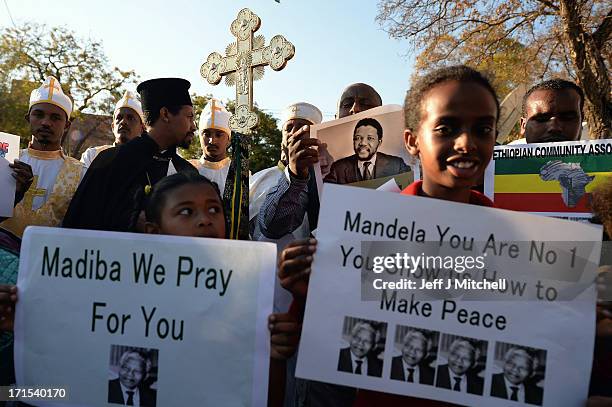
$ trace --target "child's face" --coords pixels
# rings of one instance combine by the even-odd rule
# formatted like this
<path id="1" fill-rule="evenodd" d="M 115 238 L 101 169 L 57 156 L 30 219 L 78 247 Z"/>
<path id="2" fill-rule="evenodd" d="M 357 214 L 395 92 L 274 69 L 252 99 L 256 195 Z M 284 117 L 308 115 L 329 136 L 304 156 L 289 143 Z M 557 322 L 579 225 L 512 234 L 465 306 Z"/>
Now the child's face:
<path id="1" fill-rule="evenodd" d="M 222 203 L 212 186 L 205 184 L 186 184 L 175 189 L 167 198 L 161 213 L 161 221 L 157 233 L 171 235 L 199 237 L 225 238 L 225 222 Z"/>
<path id="2" fill-rule="evenodd" d="M 421 105 L 421 120 L 416 133 L 406 130 L 405 135 L 406 147 L 411 154 L 419 156 L 423 169 L 423 189 L 429 195 L 441 198 L 447 197 L 449 190 L 466 190 L 475 185 L 482 176 L 486 167 L 492 156 L 496 135 L 496 126 L 497 108 L 492 94 L 484 87 L 475 83 L 464 83 L 449 81 L 435 86 L 424 95 Z"/>

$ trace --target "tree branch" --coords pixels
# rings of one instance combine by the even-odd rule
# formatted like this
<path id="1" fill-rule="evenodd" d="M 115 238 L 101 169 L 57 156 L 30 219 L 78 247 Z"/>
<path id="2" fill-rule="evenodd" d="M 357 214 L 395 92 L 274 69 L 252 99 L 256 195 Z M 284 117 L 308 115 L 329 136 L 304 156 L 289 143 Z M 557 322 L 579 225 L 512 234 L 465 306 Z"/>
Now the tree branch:
<path id="1" fill-rule="evenodd" d="M 536 0 L 540 3 L 550 8 L 551 8 L 556 11 L 559 11 L 559 7 L 555 5 L 555 4 L 548 0 Z"/>
<path id="2" fill-rule="evenodd" d="M 552 60 L 553 55 L 559 45 L 559 44 L 558 40 L 552 47 L 552 48 L 547 58 L 542 74 L 541 79 L 543 79 L 549 68 L 550 63 Z"/>
<path id="3" fill-rule="evenodd" d="M 608 39 L 612 34 L 612 7 L 607 14 L 602 22 L 593 34 L 593 38 L 597 47 L 601 49 L 608 40 Z"/>

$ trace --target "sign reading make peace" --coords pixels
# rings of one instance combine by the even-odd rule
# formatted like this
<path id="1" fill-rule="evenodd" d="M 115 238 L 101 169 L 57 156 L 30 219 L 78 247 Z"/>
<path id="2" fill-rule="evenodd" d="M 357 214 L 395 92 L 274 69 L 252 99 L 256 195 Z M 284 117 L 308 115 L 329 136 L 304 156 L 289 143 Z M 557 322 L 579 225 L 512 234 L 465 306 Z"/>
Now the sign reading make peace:
<path id="1" fill-rule="evenodd" d="M 549 406 L 582 406 L 586 402 L 594 344 L 595 300 L 594 277 L 599 260 L 602 232 L 599 226 L 503 210 L 338 185 L 326 185 L 320 212 L 317 249 L 312 267 L 296 373 L 301 378 L 400 395 L 439 400 L 471 406 L 503 406 L 525 404 Z"/>
<path id="2" fill-rule="evenodd" d="M 68 387 L 69 401 L 64 405 L 103 406 L 111 404 L 151 406 L 242 405 L 264 405 L 267 397 L 269 350 L 266 320 L 272 309 L 272 293 L 276 249 L 274 244 L 210 239 L 31 227 L 26 230 L 22 245 L 18 283 L 19 299 L 16 311 L 15 342 L 15 366 L 18 385 Z"/>

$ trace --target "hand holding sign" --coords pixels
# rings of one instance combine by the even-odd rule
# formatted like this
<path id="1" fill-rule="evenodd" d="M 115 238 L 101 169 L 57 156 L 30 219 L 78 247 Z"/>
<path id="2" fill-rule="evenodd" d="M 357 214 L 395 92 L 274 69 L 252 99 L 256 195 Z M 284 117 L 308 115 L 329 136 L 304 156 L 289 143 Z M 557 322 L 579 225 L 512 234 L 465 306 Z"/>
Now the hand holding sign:
<path id="1" fill-rule="evenodd" d="M 320 147 L 322 143 L 319 140 L 310 138 L 310 126 L 305 125 L 288 136 L 289 168 L 292 173 L 297 176 L 304 179 L 308 178 L 308 168 L 319 161 L 319 152 L 315 147 Z"/>
<path id="2" fill-rule="evenodd" d="M 273 359 L 282 360 L 286 360 L 292 357 L 296 350 L 299 340 L 301 329 L 301 325 L 294 316 L 288 313 L 279 313 L 270 315 L 269 320 L 269 326 L 271 338 L 271 352 L 270 357 Z"/>
<path id="3" fill-rule="evenodd" d="M 16 182 L 16 192 L 15 205 L 21 201 L 33 182 L 33 174 L 32 169 L 30 165 L 24 162 L 22 162 L 16 159 L 13 164 L 9 164 L 9 166 L 13 171 L 12 175 Z"/>
<path id="4" fill-rule="evenodd" d="M 336 185 L 326 185 L 319 218 L 317 254 L 311 266 L 316 271 L 310 276 L 296 372 L 296 377 L 368 390 L 469 405 L 506 406 L 513 397 L 504 384 L 509 380 L 526 390 L 513 399 L 528 404 L 550 406 L 583 406 L 588 392 L 594 342 L 595 304 L 594 274 L 600 257 L 598 244 L 602 230 L 590 225 L 513 212 Z M 480 273 L 476 258 L 468 270 L 458 263 L 476 255 L 487 255 Z M 531 377 L 519 377 L 505 366 L 524 364 Z M 502 279 L 509 285 L 498 288 L 482 285 Z M 544 253 L 557 253 L 559 262 L 547 262 Z M 575 251 L 580 264 L 572 267 L 571 256 Z M 422 259 L 412 264 L 395 259 Z M 384 270 L 376 271 L 376 264 L 384 264 Z M 439 294 L 436 282 L 446 290 Z M 457 255 L 457 247 L 467 249 Z M 554 296 L 543 295 L 549 289 Z"/>
<path id="5" fill-rule="evenodd" d="M 334 159 L 328 151 L 326 143 L 322 143 L 319 149 L 319 165 L 320 163 L 322 177 L 325 178 L 329 173 L 331 169 Z"/>
<path id="6" fill-rule="evenodd" d="M 17 287 L 13 285 L 0 285 L 0 331 L 12 331 L 13 329 L 15 306 L 17 299 Z"/>
<path id="7" fill-rule="evenodd" d="M 302 239 L 291 242 L 283 251 L 280 258 L 278 275 L 280 280 L 281 286 L 292 293 L 295 298 L 305 300 L 308 287 L 308 282 L 311 270 L 311 266 L 313 259 L 313 255 L 316 250 L 316 239 Z"/>
<path id="8" fill-rule="evenodd" d="M 18 275 L 19 299 L 15 317 L 15 372 L 17 383 L 58 384 L 69 385 L 71 405 L 105 406 L 121 398 L 121 387 L 139 387 L 140 402 L 134 400 L 133 405 L 156 405 L 160 406 L 231 405 L 266 405 L 270 338 L 266 329 L 272 309 L 273 272 L 277 249 L 270 243 L 235 241 L 229 240 L 31 227 L 24 234 Z M 291 333 L 296 329 L 289 319 L 276 319 L 272 337 L 282 346 L 291 346 L 296 340 Z M 121 378 L 123 368 L 151 375 L 151 381 Z M 156 369 L 144 369 L 142 361 L 129 363 L 125 355 L 142 354 Z M 234 271 L 221 288 L 220 271 Z M 140 388 L 155 382 L 155 396 Z M 114 278 L 107 278 L 111 269 Z"/>

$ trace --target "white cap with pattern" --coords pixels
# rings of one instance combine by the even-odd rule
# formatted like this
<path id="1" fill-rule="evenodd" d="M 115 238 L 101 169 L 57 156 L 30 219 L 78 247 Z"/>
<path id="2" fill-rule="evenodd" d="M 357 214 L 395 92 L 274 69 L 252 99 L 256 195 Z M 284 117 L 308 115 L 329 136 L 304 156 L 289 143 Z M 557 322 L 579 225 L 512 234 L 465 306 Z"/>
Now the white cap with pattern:
<path id="1" fill-rule="evenodd" d="M 219 100 L 212 98 L 204 108 L 200 116 L 198 129 L 199 128 L 200 133 L 206 129 L 219 129 L 231 136 L 231 131 L 229 125 L 229 121 L 231 114 Z"/>
<path id="2" fill-rule="evenodd" d="M 320 124 L 322 121 L 322 114 L 320 110 L 315 106 L 311 104 L 304 102 L 299 102 L 290 105 L 284 110 L 282 118 L 284 123 L 292 119 L 301 119 L 309 121 L 312 124 Z"/>
<path id="3" fill-rule="evenodd" d="M 133 92 L 129 91 L 125 91 L 123 96 L 117 103 L 114 110 L 113 115 L 114 116 L 120 108 L 126 107 L 131 109 L 135 111 L 139 116 L 143 124 L 145 122 L 142 108 L 141 104 L 139 100 Z"/>
<path id="4" fill-rule="evenodd" d="M 60 83 L 56 78 L 49 76 L 40 87 L 31 92 L 29 103 L 29 108 L 36 104 L 47 103 L 55 105 L 62 109 L 66 113 L 68 118 L 69 118 L 72 112 L 73 106 L 71 99 L 63 93 Z"/>

